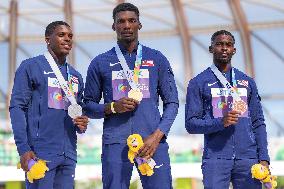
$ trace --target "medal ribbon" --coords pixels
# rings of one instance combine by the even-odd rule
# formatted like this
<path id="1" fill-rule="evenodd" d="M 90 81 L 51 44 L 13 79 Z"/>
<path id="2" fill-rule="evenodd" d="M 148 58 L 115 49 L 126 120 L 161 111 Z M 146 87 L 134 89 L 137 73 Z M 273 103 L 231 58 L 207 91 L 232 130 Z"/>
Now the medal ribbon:
<path id="1" fill-rule="evenodd" d="M 134 70 L 132 75 L 132 73 L 128 66 L 124 57 L 118 45 L 118 43 L 115 47 L 115 50 L 120 63 L 123 69 L 124 74 L 126 77 L 129 84 L 131 88 L 135 90 L 139 89 L 139 85 L 138 81 L 139 77 L 140 68 L 142 61 L 142 46 L 140 43 L 138 46 L 135 63 L 135 65 Z"/>
<path id="2" fill-rule="evenodd" d="M 73 89 L 72 82 L 72 78 L 70 77 L 72 77 L 69 70 L 69 66 L 67 65 L 66 64 L 67 68 L 67 71 L 68 81 L 67 81 L 69 88 L 72 93 L 73 96 L 75 96 Z"/>
<path id="3" fill-rule="evenodd" d="M 49 52 L 46 52 L 44 55 L 52 69 L 56 77 L 59 82 L 61 88 L 64 92 L 66 96 L 72 105 L 77 103 L 73 93 L 71 81 L 68 81 L 70 82 L 68 86 L 68 84 L 65 80 L 56 63 L 53 58 Z M 71 80 L 71 77 L 69 73 L 69 69 L 67 65 L 68 79 L 69 80 L 69 76 Z"/>
<path id="4" fill-rule="evenodd" d="M 214 74 L 222 84 L 222 85 L 230 91 L 230 93 L 232 96 L 235 102 L 236 101 L 240 101 L 241 99 L 237 92 L 237 85 L 236 81 L 235 76 L 234 68 L 232 68 L 232 77 L 233 85 L 232 87 L 229 81 L 227 81 L 227 80 L 214 64 L 212 64 L 210 68 Z"/>

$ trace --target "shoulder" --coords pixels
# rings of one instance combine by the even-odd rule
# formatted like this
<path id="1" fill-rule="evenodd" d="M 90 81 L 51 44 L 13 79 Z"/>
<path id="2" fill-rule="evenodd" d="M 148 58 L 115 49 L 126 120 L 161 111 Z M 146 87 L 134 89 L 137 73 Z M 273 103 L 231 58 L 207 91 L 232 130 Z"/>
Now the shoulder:
<path id="1" fill-rule="evenodd" d="M 156 55 L 154 54 L 158 55 L 162 55 L 162 54 L 159 50 L 148 47 L 149 46 L 142 45 L 143 51 L 146 53 L 152 54 Z"/>
<path id="2" fill-rule="evenodd" d="M 32 67 L 36 65 L 38 63 L 44 61 L 46 61 L 43 55 L 40 55 L 33 57 L 23 60 L 20 65 L 18 69 L 18 70 L 21 69 L 32 69 Z"/>
<path id="3" fill-rule="evenodd" d="M 75 69 L 72 65 L 68 64 L 69 70 L 70 68 L 71 75 L 78 77 L 81 79 L 82 79 L 82 76 L 80 72 Z"/>
<path id="4" fill-rule="evenodd" d="M 216 81 L 212 72 L 208 66 L 208 68 L 204 70 L 200 73 L 191 79 L 188 83 L 188 89 L 193 90 L 191 89 L 198 90 L 203 90 L 205 85 L 206 87 L 208 83 L 211 82 L 211 83 Z"/>
<path id="5" fill-rule="evenodd" d="M 190 80 L 190 82 L 197 83 L 195 84 L 201 83 L 205 82 L 204 81 L 209 79 L 212 75 L 212 73 L 209 67 L 208 68 L 204 70 L 200 73 Z"/>
<path id="6" fill-rule="evenodd" d="M 234 67 L 234 70 L 237 75 L 242 78 L 246 79 L 250 79 L 251 81 L 252 78 L 243 72 L 238 69 Z"/>
<path id="7" fill-rule="evenodd" d="M 170 67 L 170 64 L 167 58 L 158 50 L 142 45 L 143 47 L 143 59 L 152 60 L 154 61 L 154 64 L 161 68 L 162 67 L 166 68 Z"/>
<path id="8" fill-rule="evenodd" d="M 253 87 L 256 86 L 254 79 L 243 72 L 239 70 L 236 68 L 234 68 L 235 72 L 237 77 L 236 78 L 237 80 L 246 81 L 250 84 L 248 85 L 252 85 Z"/>
<path id="9" fill-rule="evenodd" d="M 100 64 L 104 64 L 109 63 L 112 59 L 117 58 L 114 47 L 113 48 L 107 51 L 96 56 L 91 62 L 90 66 L 94 66 Z"/>
<path id="10" fill-rule="evenodd" d="M 150 56 L 158 58 L 166 58 L 160 51 L 146 46 L 144 45 L 142 45 L 143 49 L 143 52 L 148 56 Z"/>

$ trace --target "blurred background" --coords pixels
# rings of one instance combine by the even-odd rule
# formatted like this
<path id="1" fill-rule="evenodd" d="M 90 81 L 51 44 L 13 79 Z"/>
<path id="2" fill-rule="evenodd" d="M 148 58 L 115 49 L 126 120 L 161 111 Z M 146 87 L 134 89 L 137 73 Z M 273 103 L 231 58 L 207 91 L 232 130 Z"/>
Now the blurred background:
<path id="1" fill-rule="evenodd" d="M 184 110 L 186 87 L 189 80 L 212 64 L 212 58 L 208 51 L 211 36 L 216 30 L 225 29 L 231 31 L 236 39 L 237 54 L 232 58 L 233 65 L 254 78 L 257 84 L 261 98 L 266 120 L 269 143 L 269 151 L 271 158 L 272 173 L 278 176 L 279 188 L 284 188 L 284 124 L 284 47 L 284 0 L 138 0 L 127 1 L 137 5 L 141 14 L 140 19 L 143 27 L 139 34 L 139 38 L 141 43 L 161 51 L 169 60 L 174 71 L 179 92 L 180 104 L 179 113 L 169 135 L 170 151 L 172 166 L 172 173 L 174 180 L 174 189 L 196 189 L 203 188 L 201 180 L 202 176 L 200 166 L 203 147 L 203 135 L 187 135 L 184 125 Z M 112 10 L 117 4 L 125 1 L 119 0 L 4 0 L 0 0 L 0 189 L 23 189 L 24 171 L 16 169 L 16 163 L 20 160 L 15 146 L 8 113 L 9 100 L 15 72 L 22 60 L 44 53 L 46 49 L 44 38 L 45 27 L 51 22 L 57 20 L 65 20 L 72 26 L 75 37 L 75 43 L 68 62 L 76 67 L 85 79 L 87 69 L 90 62 L 95 56 L 113 47 L 116 42 L 115 34 L 111 28 L 112 22 Z M 76 189 L 101 189 L 101 166 L 100 162 L 101 146 L 102 120 L 91 120 L 87 133 L 79 136 L 78 147 L 78 165 L 76 171 Z M 131 189 L 142 189 L 136 169 L 133 173 Z"/>

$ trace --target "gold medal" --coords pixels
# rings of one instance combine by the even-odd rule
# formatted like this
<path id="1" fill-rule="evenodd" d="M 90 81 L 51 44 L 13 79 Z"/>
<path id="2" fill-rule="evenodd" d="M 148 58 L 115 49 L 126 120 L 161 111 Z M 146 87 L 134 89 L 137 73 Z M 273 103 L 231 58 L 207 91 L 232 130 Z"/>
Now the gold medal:
<path id="1" fill-rule="evenodd" d="M 132 98 L 140 102 L 143 98 L 143 93 L 138 89 L 131 89 L 128 93 L 128 97 L 131 98 Z"/>
<path id="2" fill-rule="evenodd" d="M 245 102 L 242 100 L 236 100 L 233 102 L 233 105 L 232 109 L 241 113 L 242 114 L 246 112 L 247 110 L 247 106 L 246 102 Z"/>

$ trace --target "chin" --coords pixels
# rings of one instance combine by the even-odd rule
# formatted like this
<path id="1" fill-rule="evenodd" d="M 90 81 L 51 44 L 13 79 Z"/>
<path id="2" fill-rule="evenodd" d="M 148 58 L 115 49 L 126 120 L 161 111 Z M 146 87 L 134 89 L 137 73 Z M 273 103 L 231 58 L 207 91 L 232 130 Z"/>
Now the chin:
<path id="1" fill-rule="evenodd" d="M 59 53 L 62 55 L 67 56 L 70 52 L 70 50 L 63 50 Z"/>
<path id="2" fill-rule="evenodd" d="M 229 64 L 230 63 L 230 59 L 220 59 L 217 61 L 223 64 Z"/>
<path id="3" fill-rule="evenodd" d="M 122 40 L 128 42 L 128 43 L 134 41 L 136 39 L 132 37 L 125 37 L 127 38 L 122 38 Z"/>

